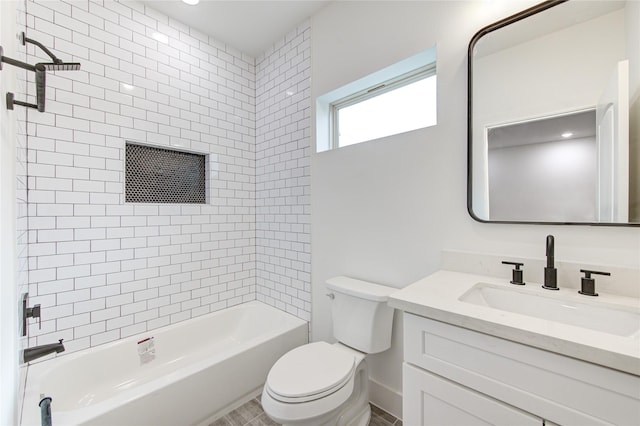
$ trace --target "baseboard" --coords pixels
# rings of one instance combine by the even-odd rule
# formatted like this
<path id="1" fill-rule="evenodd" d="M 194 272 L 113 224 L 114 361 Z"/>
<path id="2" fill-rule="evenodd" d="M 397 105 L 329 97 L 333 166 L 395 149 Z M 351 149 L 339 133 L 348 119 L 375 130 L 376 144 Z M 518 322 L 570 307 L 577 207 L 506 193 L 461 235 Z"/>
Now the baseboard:
<path id="1" fill-rule="evenodd" d="M 402 419 L 402 394 L 374 380 L 369 379 L 369 390 L 370 402 L 399 419 Z"/>

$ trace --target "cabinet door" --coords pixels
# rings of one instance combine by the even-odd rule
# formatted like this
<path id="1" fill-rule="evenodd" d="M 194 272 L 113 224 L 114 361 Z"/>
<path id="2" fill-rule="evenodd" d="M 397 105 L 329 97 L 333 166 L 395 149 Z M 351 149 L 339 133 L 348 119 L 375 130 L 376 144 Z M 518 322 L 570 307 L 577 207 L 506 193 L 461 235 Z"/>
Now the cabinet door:
<path id="1" fill-rule="evenodd" d="M 403 419 L 405 425 L 414 426 L 428 425 L 439 426 L 453 426 L 498 425 L 541 426 L 543 423 L 541 419 L 523 411 L 441 377 L 415 367 L 404 362 L 403 367 Z"/>

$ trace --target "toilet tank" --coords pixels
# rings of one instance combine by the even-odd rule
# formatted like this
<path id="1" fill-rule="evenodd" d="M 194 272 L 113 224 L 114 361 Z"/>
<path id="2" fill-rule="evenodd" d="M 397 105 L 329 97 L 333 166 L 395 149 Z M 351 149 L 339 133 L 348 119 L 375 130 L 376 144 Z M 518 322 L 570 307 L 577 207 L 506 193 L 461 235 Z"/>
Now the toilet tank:
<path id="1" fill-rule="evenodd" d="M 338 276 L 328 280 L 327 285 L 329 292 L 333 296 L 331 300 L 331 308 L 333 324 L 333 335 L 339 342 L 365 353 L 373 354 L 387 350 L 391 345 L 391 340 L 394 309 L 387 305 L 388 296 L 398 289 L 342 276 Z"/>

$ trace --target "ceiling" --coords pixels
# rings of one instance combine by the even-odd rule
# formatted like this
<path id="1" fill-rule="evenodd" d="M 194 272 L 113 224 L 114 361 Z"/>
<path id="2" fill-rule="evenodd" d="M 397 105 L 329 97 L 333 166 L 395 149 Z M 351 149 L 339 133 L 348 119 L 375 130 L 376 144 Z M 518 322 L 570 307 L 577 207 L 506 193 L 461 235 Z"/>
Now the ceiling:
<path id="1" fill-rule="evenodd" d="M 331 1 L 298 0 L 284 1 L 256 0 L 252 1 L 236 0 L 201 0 L 199 4 L 192 6 L 187 5 L 179 0 L 142 0 L 145 5 L 235 48 L 254 57 L 258 56 L 302 22 Z"/>
<path id="2" fill-rule="evenodd" d="M 595 138 L 596 130 L 596 111 L 593 109 L 575 113 L 555 116 L 538 119 L 510 125 L 490 128 L 488 131 L 488 148 L 493 149 L 540 143 L 552 142 L 562 140 L 566 140 L 588 138 Z M 572 132 L 571 137 L 564 139 L 559 135 L 566 132 Z"/>

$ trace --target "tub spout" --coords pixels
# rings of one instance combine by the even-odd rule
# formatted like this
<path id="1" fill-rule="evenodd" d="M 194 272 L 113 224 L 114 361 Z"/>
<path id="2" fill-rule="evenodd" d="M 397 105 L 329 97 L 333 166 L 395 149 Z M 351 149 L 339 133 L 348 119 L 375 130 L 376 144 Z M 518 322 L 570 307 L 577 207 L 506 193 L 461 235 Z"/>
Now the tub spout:
<path id="1" fill-rule="evenodd" d="M 60 339 L 58 343 L 37 346 L 30 348 L 25 348 L 23 352 L 23 363 L 29 362 L 52 353 L 59 353 L 65 350 L 63 343 L 63 339 Z"/>

